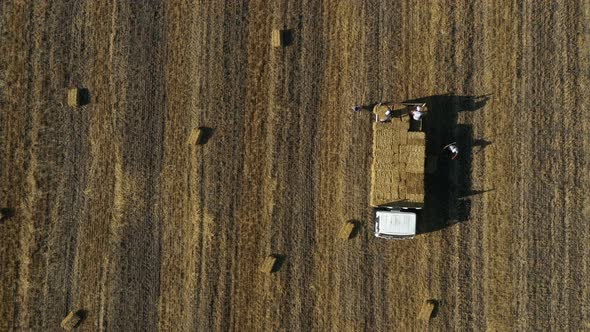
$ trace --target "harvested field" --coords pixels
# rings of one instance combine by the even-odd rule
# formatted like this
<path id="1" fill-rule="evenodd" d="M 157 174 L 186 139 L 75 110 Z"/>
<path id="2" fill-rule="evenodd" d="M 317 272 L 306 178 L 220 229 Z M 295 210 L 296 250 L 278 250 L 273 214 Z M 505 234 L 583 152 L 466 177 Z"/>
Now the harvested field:
<path id="1" fill-rule="evenodd" d="M 254 331 L 339 331 L 484 330 L 497 331 L 582 330 L 590 326 L 590 112 L 590 1 L 405 0 L 397 1 L 282 1 L 49 1 L 0 1 L 0 207 L 12 213 L 0 223 L 0 331 L 56 331 L 71 309 L 86 313 L 77 331 Z M 457 161 L 439 158 L 437 171 L 426 176 L 425 219 L 415 240 L 394 242 L 374 238 L 369 200 L 373 116 L 366 110 L 379 101 L 426 100 L 429 110 L 425 131 L 431 138 L 425 152 L 437 155 L 444 144 L 456 141 L 462 153 Z M 261 260 L 270 253 L 282 253 L 280 271 L 269 274 L 259 272 Z M 67 88 L 86 87 L 89 104 L 68 107 Z M 426 298 L 440 301 L 436 317 L 422 322 L 416 316 Z M 357 220 L 356 236 L 345 242 L 335 238 L 345 220 Z M 207 143 L 196 147 L 186 144 L 193 128 L 208 128 Z M 290 42 L 283 47 L 272 47 L 272 29 L 291 29 Z M 365 105 L 365 112 L 351 113 L 351 105 Z"/>

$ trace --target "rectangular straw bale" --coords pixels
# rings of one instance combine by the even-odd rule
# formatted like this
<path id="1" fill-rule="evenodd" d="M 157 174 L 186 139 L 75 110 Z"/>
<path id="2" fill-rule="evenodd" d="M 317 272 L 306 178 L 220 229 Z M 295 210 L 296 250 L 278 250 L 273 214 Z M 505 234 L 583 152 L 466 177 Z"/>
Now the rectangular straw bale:
<path id="1" fill-rule="evenodd" d="M 287 45 L 287 35 L 289 34 L 289 30 L 283 29 L 274 29 L 272 32 L 271 38 L 271 42 L 273 47 L 283 47 Z"/>
<path id="2" fill-rule="evenodd" d="M 411 173 L 407 173 L 406 171 L 405 176 L 405 182 L 406 190 L 408 194 L 423 194 L 424 192 L 424 176 L 423 174 Z"/>
<path id="3" fill-rule="evenodd" d="M 408 194 L 407 193 L 406 198 L 408 202 L 423 203 L 424 199 L 424 195 L 418 194 Z"/>
<path id="4" fill-rule="evenodd" d="M 406 185 L 405 181 L 401 181 L 399 184 L 398 189 L 398 193 L 397 198 L 401 200 L 406 199 L 407 191 Z"/>
<path id="5" fill-rule="evenodd" d="M 435 307 L 435 302 L 430 300 L 425 302 L 424 302 L 418 315 L 418 319 L 421 320 L 430 320 L 434 311 Z"/>
<path id="6" fill-rule="evenodd" d="M 264 273 L 272 273 L 273 271 L 273 269 L 278 258 L 272 255 L 270 255 L 266 257 L 263 263 L 260 268 L 260 271 Z"/>
<path id="7" fill-rule="evenodd" d="M 273 47 L 278 47 L 282 46 L 281 37 L 281 31 L 278 29 L 273 29 L 271 37 L 271 39 Z"/>
<path id="8" fill-rule="evenodd" d="M 62 320 L 61 325 L 62 328 L 69 331 L 73 329 L 77 326 L 81 319 L 80 314 L 79 316 L 77 312 L 73 311 L 72 311 Z"/>
<path id="9" fill-rule="evenodd" d="M 400 153 L 419 153 L 424 154 L 425 148 L 424 146 L 418 145 L 401 145 L 399 151 L 400 149 Z"/>
<path id="10" fill-rule="evenodd" d="M 350 221 L 347 221 L 340 229 L 338 237 L 343 240 L 345 240 L 349 239 L 352 234 L 354 230 L 355 226 L 354 222 Z"/>
<path id="11" fill-rule="evenodd" d="M 425 162 L 423 154 L 414 152 L 413 152 L 406 154 L 406 171 L 410 172 L 419 173 L 423 173 L 424 171 L 424 162 Z"/>
<path id="12" fill-rule="evenodd" d="M 408 139 L 412 140 L 416 139 L 419 140 L 423 140 L 425 137 L 425 133 L 423 132 L 413 132 L 407 131 Z"/>
<path id="13" fill-rule="evenodd" d="M 204 134 L 204 130 L 201 128 L 195 128 L 193 129 L 192 129 L 188 139 L 188 144 L 192 145 L 196 145 L 204 143 L 203 142 Z"/>
<path id="14" fill-rule="evenodd" d="M 79 106 L 79 90 L 76 88 L 69 88 L 67 94 L 67 101 L 69 106 L 74 107 Z"/>

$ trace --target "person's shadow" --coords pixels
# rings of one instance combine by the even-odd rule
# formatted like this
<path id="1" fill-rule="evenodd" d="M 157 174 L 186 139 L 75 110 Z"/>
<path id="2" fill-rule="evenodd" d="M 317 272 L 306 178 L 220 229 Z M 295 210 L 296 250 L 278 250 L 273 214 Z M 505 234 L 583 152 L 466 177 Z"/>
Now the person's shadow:
<path id="1" fill-rule="evenodd" d="M 484 139 L 474 139 L 471 145 L 473 147 L 478 147 L 478 149 L 473 153 L 478 153 L 482 151 L 488 146 L 492 144 L 492 142 Z"/>

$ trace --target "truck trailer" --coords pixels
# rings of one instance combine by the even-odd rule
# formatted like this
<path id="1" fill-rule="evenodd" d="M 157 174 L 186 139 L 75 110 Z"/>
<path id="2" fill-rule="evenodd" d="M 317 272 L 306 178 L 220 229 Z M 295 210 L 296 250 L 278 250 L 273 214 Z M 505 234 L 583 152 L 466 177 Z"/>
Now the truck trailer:
<path id="1" fill-rule="evenodd" d="M 425 104 L 398 103 L 391 105 L 377 104 L 373 110 L 375 118 L 373 127 L 372 165 L 370 203 L 375 210 L 375 236 L 387 239 L 412 239 L 416 234 L 420 212 L 424 205 L 425 190 L 424 185 L 424 179 L 425 173 L 432 172 L 436 169 L 436 159 L 431 157 L 427 160 L 425 150 L 425 134 L 422 130 L 422 119 L 416 120 L 409 116 L 409 111 L 419 106 L 425 113 L 427 109 Z"/>

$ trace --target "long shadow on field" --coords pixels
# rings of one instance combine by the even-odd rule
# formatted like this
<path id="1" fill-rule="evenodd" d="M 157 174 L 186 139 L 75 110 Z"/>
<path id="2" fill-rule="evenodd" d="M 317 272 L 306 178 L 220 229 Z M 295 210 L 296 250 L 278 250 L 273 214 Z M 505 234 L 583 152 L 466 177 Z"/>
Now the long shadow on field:
<path id="1" fill-rule="evenodd" d="M 438 95 L 407 101 L 408 102 L 426 102 L 429 112 L 424 123 L 424 130 L 426 134 L 426 145 L 427 163 L 436 160 L 437 167 L 433 173 L 425 175 L 425 202 L 418 228 L 418 233 L 428 233 L 442 229 L 456 223 L 467 221 L 470 215 L 471 205 L 471 197 L 479 193 L 471 188 L 472 150 L 475 142 L 482 148 L 492 143 L 484 140 L 473 140 L 473 130 L 471 125 L 465 124 L 458 124 L 458 112 L 475 112 L 485 105 L 490 96 L 459 96 L 451 94 Z M 459 157 L 453 161 L 441 151 L 443 147 L 455 141 L 460 151 Z"/>

